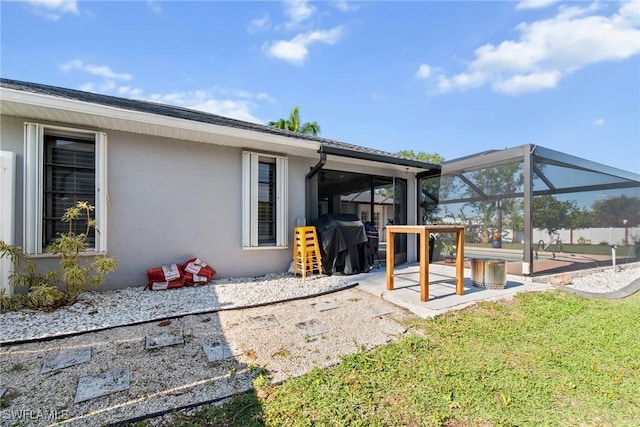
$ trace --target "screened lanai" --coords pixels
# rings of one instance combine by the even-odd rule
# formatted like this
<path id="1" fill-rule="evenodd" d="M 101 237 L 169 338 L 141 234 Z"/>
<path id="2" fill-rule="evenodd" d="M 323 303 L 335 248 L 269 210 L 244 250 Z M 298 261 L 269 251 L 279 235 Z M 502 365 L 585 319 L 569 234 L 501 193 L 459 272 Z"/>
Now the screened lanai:
<path id="1" fill-rule="evenodd" d="M 507 149 L 488 151 L 443 163 L 440 176 L 419 176 L 419 217 L 424 224 L 443 223 L 465 224 L 465 257 L 486 256 L 505 258 L 510 262 L 509 273 L 530 275 L 610 265 L 640 260 L 640 175 L 601 164 L 535 145 L 525 145 Z"/>

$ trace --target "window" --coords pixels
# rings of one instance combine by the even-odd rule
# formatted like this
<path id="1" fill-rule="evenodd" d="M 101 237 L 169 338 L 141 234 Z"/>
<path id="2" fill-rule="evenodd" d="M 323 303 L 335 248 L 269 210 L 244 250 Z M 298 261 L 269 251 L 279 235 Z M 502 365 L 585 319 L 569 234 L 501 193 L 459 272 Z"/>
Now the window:
<path id="1" fill-rule="evenodd" d="M 75 206 L 77 201 L 86 201 L 95 206 L 95 141 L 75 139 L 45 135 L 44 140 L 44 243 L 45 247 L 54 242 L 60 234 L 68 232 L 68 223 L 62 222 L 61 218 L 68 207 Z M 86 221 L 74 221 L 74 233 L 79 234 L 86 230 Z M 86 242 L 90 245 L 95 244 L 95 230 L 91 230 Z"/>
<path id="2" fill-rule="evenodd" d="M 276 244 L 276 218 L 277 214 L 276 197 L 276 191 L 275 164 L 274 159 L 267 159 L 267 161 L 258 161 L 258 245 Z"/>
<path id="3" fill-rule="evenodd" d="M 248 152 L 243 152 L 243 240 L 243 247 L 287 247 L 287 158 L 278 156 Z"/>
<path id="4" fill-rule="evenodd" d="M 106 137 L 104 133 L 64 128 L 60 127 L 26 123 L 25 128 L 24 242 L 24 253 L 36 254 L 45 252 L 47 246 L 55 240 L 60 234 L 68 231 L 68 224 L 60 221 L 64 211 L 81 200 L 89 202 L 97 208 L 94 212 L 99 233 L 91 233 L 87 240 L 88 244 L 94 251 L 106 252 L 106 197 Z M 77 222 L 74 232 L 79 233 L 85 231 L 87 223 Z"/>

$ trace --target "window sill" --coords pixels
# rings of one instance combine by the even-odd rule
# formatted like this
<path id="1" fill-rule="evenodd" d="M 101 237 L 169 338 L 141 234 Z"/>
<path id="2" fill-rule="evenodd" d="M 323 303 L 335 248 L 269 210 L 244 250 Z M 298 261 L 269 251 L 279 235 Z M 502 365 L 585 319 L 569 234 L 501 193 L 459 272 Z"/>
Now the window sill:
<path id="1" fill-rule="evenodd" d="M 62 254 L 55 254 L 46 252 L 48 253 L 34 254 L 26 254 L 25 256 L 30 259 L 42 259 L 59 258 Z M 81 257 L 88 257 L 101 256 L 101 255 L 105 256 L 108 254 L 105 252 L 85 251 L 87 252 L 80 252 L 78 255 Z"/>
<path id="2" fill-rule="evenodd" d="M 289 247 L 287 246 L 258 246 L 256 247 L 243 247 L 242 250 L 252 251 L 257 250 L 259 251 L 264 250 L 276 250 L 289 249 Z"/>

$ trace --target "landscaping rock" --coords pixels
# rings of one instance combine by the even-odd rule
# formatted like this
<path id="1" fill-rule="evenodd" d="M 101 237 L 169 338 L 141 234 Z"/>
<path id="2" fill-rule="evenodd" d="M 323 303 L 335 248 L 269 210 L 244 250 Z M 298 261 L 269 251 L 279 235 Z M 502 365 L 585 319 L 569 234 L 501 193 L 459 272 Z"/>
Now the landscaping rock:
<path id="1" fill-rule="evenodd" d="M 564 274 L 556 276 L 555 276 L 550 279 L 549 283 L 553 285 L 561 285 L 566 286 L 572 283 L 572 277 L 568 275 Z"/>

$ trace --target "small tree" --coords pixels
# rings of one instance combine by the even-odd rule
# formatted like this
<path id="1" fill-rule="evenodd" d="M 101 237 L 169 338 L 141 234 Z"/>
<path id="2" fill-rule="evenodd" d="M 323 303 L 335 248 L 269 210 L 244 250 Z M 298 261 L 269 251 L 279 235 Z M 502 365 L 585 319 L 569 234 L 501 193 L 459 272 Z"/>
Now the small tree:
<path id="1" fill-rule="evenodd" d="M 533 203 L 533 226 L 540 229 L 546 229 L 550 239 L 549 246 L 552 242 L 554 233 L 563 228 L 571 228 L 575 217 L 575 212 L 579 211 L 574 201 L 561 201 L 549 195 L 535 197 Z"/>
<path id="2" fill-rule="evenodd" d="M 7 257 L 14 265 L 17 271 L 11 274 L 9 278 L 11 285 L 28 288 L 28 295 L 15 295 L 10 297 L 0 292 L 0 308 L 4 310 L 21 308 L 25 306 L 32 307 L 55 307 L 72 304 L 77 301 L 80 294 L 85 291 L 96 288 L 104 283 L 104 277 L 109 273 L 115 271 L 117 264 L 117 260 L 103 255 L 95 255 L 91 261 L 85 260 L 79 255 L 87 250 L 86 240 L 93 228 L 97 234 L 96 221 L 90 216 L 95 207 L 84 201 L 78 201 L 75 206 L 67 208 L 61 220 L 69 224 L 69 232 L 62 234 L 48 247 L 49 253 L 60 254 L 60 271 L 55 270 L 42 274 L 38 273 L 35 264 L 24 255 L 21 248 L 0 241 L 0 257 Z M 75 221 L 86 221 L 86 228 L 85 232 L 77 234 L 73 231 Z M 58 287 L 63 288 L 64 292 L 59 291 Z"/>

